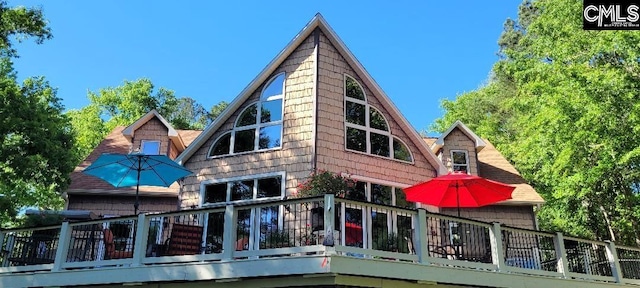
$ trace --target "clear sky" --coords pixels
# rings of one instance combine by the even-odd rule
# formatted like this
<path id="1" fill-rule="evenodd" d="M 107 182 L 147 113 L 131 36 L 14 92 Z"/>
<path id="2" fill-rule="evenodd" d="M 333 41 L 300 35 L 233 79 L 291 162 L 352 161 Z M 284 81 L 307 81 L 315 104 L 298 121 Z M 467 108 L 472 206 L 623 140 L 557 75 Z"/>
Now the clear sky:
<path id="1" fill-rule="evenodd" d="M 44 75 L 58 91 L 58 95 L 67 109 L 78 109 L 88 104 L 87 91 L 121 85 L 123 81 L 149 77 L 156 86 L 174 90 L 179 97 L 186 96 L 193 98 L 207 108 L 223 100 L 229 102 L 271 61 L 318 11 L 323 16 L 413 126 L 421 131 L 442 115 L 440 101 L 477 88 L 487 81 L 492 65 L 497 61 L 497 41 L 506 18 L 516 18 L 519 1 L 509 0 L 491 1 L 266 1 L 104 1 L 8 1 L 9 6 L 41 6 L 55 37 L 39 46 L 29 41 L 16 46 L 21 57 L 15 61 L 20 78 Z"/>

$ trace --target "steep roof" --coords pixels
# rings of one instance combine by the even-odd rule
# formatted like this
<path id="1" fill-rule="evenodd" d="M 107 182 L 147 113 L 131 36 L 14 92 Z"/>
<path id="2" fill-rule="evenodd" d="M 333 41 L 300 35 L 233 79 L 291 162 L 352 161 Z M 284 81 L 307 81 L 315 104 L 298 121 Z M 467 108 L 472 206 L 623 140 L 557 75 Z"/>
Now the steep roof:
<path id="1" fill-rule="evenodd" d="M 130 152 L 131 148 L 131 142 L 123 133 L 128 127 L 118 126 L 112 130 L 94 150 L 88 155 L 86 159 L 79 164 L 70 175 L 71 183 L 67 191 L 68 194 L 78 194 L 76 193 L 89 194 L 135 194 L 135 187 L 130 187 L 116 188 L 101 179 L 82 173 L 82 171 L 97 159 L 102 153 L 113 153 L 126 154 Z M 167 196 L 177 196 L 179 189 L 179 185 L 175 182 L 171 187 L 140 186 L 140 195 Z M 176 134 L 177 136 L 178 132 L 187 146 L 202 131 L 196 130 L 179 130 Z"/>
<path id="2" fill-rule="evenodd" d="M 180 135 L 172 126 L 169 122 L 154 109 L 144 115 L 132 124 L 124 129 L 122 132 L 123 135 L 129 139 L 133 138 L 136 130 L 153 118 L 157 118 L 168 130 L 168 135 L 172 142 L 175 144 L 179 151 L 183 151 L 187 146 L 184 142 Z"/>
<path id="3" fill-rule="evenodd" d="M 441 136 L 436 139 L 432 146 L 432 149 L 434 153 L 439 149 L 444 146 L 444 140 L 454 129 L 458 129 L 473 141 L 474 141 L 475 145 L 477 151 L 481 151 L 485 146 L 485 142 L 469 128 L 459 120 L 458 120 L 448 128 L 445 132 L 441 134 Z"/>
<path id="4" fill-rule="evenodd" d="M 477 153 L 478 165 L 478 176 L 517 187 L 512 194 L 512 199 L 502 202 L 501 204 L 511 205 L 520 204 L 541 204 L 545 202 L 543 198 L 539 195 L 531 185 L 529 185 L 512 164 L 486 139 L 482 139 L 485 148 Z M 432 137 L 423 138 L 428 145 L 435 148 L 436 143 L 439 138 Z"/>
<path id="5" fill-rule="evenodd" d="M 240 93 L 216 119 L 194 141 L 188 148 L 176 158 L 176 162 L 183 164 L 205 143 L 252 94 L 277 68 L 306 38 L 310 36 L 315 29 L 319 29 L 324 32 L 326 36 L 362 80 L 366 86 L 370 88 L 384 107 L 387 108 L 392 117 L 397 120 L 402 129 L 406 132 L 411 140 L 425 157 L 430 164 L 441 174 L 446 173 L 446 168 L 425 143 L 417 132 L 409 123 L 398 109 L 342 41 L 324 19 L 321 14 L 317 13 L 314 17 L 290 42 Z"/>

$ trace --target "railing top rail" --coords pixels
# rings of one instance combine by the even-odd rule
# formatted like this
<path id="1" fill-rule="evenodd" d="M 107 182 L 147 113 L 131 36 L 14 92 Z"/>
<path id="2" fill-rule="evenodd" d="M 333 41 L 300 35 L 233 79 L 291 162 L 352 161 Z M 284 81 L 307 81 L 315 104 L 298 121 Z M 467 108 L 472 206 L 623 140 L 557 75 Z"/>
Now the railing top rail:
<path id="1" fill-rule="evenodd" d="M 49 226 L 29 227 L 20 227 L 5 229 L 0 229 L 3 233 L 19 232 L 34 231 L 43 230 L 56 229 L 60 229 L 62 225 L 49 225 Z"/>
<path id="2" fill-rule="evenodd" d="M 565 241 L 568 240 L 585 243 L 600 245 L 604 246 L 608 244 L 607 243 L 603 241 L 599 241 L 593 240 L 585 239 L 569 236 L 564 236 Z"/>
<path id="3" fill-rule="evenodd" d="M 369 202 L 336 197 L 336 199 L 335 197 L 336 202 L 341 203 L 359 205 L 365 205 L 372 208 L 383 209 L 391 210 L 393 211 L 406 213 L 410 214 L 411 213 L 417 213 L 417 209 L 399 207 L 395 206 L 388 205 Z"/>
<path id="4" fill-rule="evenodd" d="M 633 251 L 640 252 L 640 247 L 636 247 L 620 245 L 616 245 L 616 249 L 621 250 L 621 249 L 624 250 L 629 250 Z"/>
<path id="5" fill-rule="evenodd" d="M 490 222 L 488 222 L 476 220 L 448 215 L 437 213 L 427 212 L 427 216 L 445 220 L 453 221 L 463 223 L 476 225 L 486 227 L 491 227 L 493 224 Z"/>
<path id="6" fill-rule="evenodd" d="M 503 230 L 519 232 L 531 234 L 534 234 L 547 237 L 554 237 L 555 235 L 556 234 L 550 232 L 544 231 L 521 228 L 500 224 L 502 229 Z"/>

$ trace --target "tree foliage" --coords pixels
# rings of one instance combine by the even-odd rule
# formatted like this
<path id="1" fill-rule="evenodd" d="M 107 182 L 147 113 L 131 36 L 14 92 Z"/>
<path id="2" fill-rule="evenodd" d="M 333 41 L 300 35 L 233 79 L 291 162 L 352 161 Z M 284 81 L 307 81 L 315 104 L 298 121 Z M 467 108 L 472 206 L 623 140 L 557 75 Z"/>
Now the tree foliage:
<path id="1" fill-rule="evenodd" d="M 173 91 L 164 88 L 154 89 L 153 83 L 148 79 L 140 79 L 135 81 L 126 81 L 120 86 L 100 89 L 96 92 L 89 91 L 88 96 L 90 103 L 81 109 L 68 111 L 68 114 L 72 120 L 73 127 L 77 134 L 78 152 L 76 161 L 81 161 L 101 142 L 108 133 L 118 126 L 128 126 L 148 112 L 154 109 L 169 121 L 175 129 L 189 129 L 200 130 L 213 121 L 217 114 L 210 113 L 200 104 L 193 99 L 186 97 L 178 98 Z M 212 112 L 220 113 L 228 104 L 223 101 L 212 107 Z"/>
<path id="2" fill-rule="evenodd" d="M 431 127 L 440 131 L 459 118 L 481 135 L 492 140 L 544 197 L 547 202 L 538 214 L 541 227 L 596 239 L 610 239 L 620 243 L 640 245 L 640 169 L 640 137 L 635 136 L 640 130 L 640 54 L 640 35 L 634 31 L 582 31 L 582 1 L 541 0 L 524 2 L 520 7 L 518 21 L 507 20 L 504 31 L 499 41 L 501 59 L 494 65 L 492 77 L 487 85 L 477 90 L 461 95 L 454 101 L 443 101 L 446 114 Z"/>
<path id="3" fill-rule="evenodd" d="M 51 37 L 50 29 L 40 9 L 17 7 L 7 7 L 5 2 L 0 2 L 0 138 L 1 143 L 0 148 L 0 223 L 4 224 L 13 221 L 19 209 L 26 207 L 61 208 L 63 202 L 60 193 L 65 190 L 69 182 L 69 174 L 75 166 L 73 154 L 74 139 L 68 118 L 63 113 L 64 109 L 55 91 L 43 77 L 28 78 L 19 84 L 10 58 L 18 56 L 11 40 L 21 41 L 28 38 L 35 38 L 38 44 Z"/>

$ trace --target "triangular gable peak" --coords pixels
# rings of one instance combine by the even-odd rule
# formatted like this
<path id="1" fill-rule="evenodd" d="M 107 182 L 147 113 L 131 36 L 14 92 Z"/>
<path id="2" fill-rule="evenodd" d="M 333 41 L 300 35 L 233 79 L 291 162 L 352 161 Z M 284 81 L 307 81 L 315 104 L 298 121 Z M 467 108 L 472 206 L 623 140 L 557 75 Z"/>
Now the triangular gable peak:
<path id="1" fill-rule="evenodd" d="M 445 143 L 445 138 L 453 131 L 457 128 L 471 140 L 475 143 L 476 152 L 480 152 L 486 145 L 485 141 L 484 141 L 476 134 L 469 128 L 458 119 L 454 124 L 449 127 L 434 143 L 432 146 L 432 151 L 435 153 L 443 147 Z"/>
<path id="2" fill-rule="evenodd" d="M 130 140 L 134 138 L 135 131 L 149 121 L 155 117 L 168 129 L 168 136 L 171 140 L 173 144 L 177 147 L 178 151 L 182 151 L 185 150 L 186 146 L 179 133 L 173 128 L 171 124 L 154 109 L 149 112 L 140 118 L 132 124 L 124 129 L 122 133 L 126 137 Z"/>
<path id="3" fill-rule="evenodd" d="M 429 163 L 437 170 L 438 174 L 443 174 L 447 172 L 446 168 L 442 163 L 422 140 L 422 139 L 378 85 L 319 13 L 315 16 L 298 34 L 250 83 L 229 105 L 214 122 L 205 129 L 194 141 L 176 160 L 176 162 L 183 164 L 201 148 L 212 136 L 255 92 L 276 70 L 291 54 L 300 45 L 318 28 L 331 43 L 338 52 L 353 69 L 355 74 L 362 84 L 370 89 L 384 108 L 408 136 L 410 140 L 424 156 Z"/>

